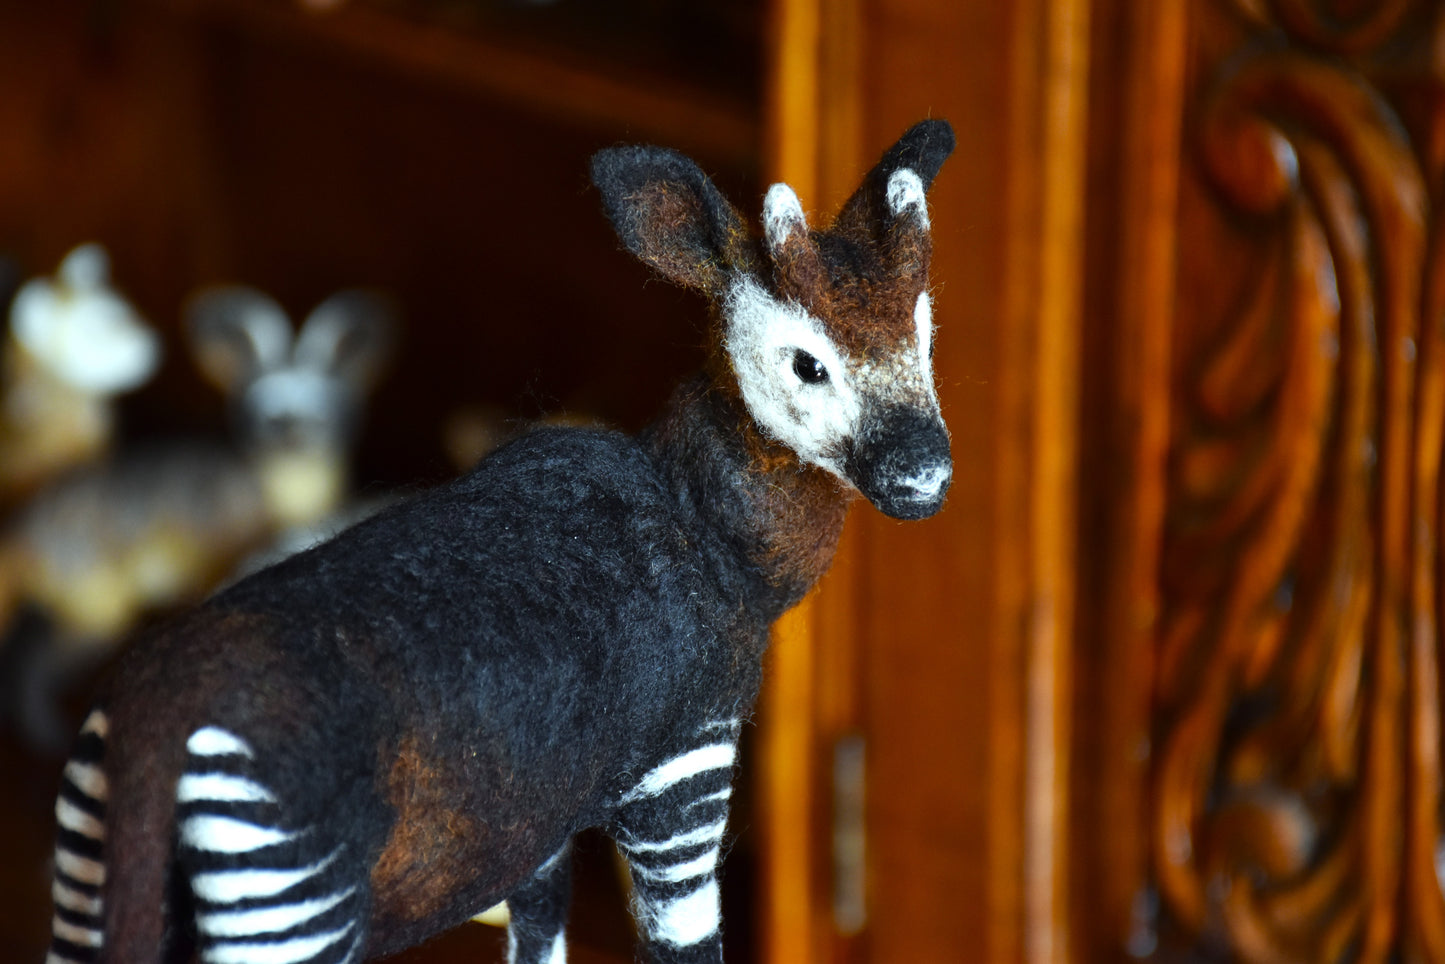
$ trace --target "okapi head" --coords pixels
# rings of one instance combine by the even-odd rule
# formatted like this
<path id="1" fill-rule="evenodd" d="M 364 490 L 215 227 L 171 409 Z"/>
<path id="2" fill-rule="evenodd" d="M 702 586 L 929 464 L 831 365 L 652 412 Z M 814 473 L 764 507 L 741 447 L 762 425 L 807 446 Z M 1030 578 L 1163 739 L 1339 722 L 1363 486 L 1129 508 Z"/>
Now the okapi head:
<path id="1" fill-rule="evenodd" d="M 952 129 L 945 121 L 926 121 L 911 128 L 880 160 L 826 230 L 810 229 L 796 193 L 784 183 L 771 186 L 762 205 L 763 238 L 752 237 L 743 219 L 692 160 L 674 151 L 652 147 L 623 147 L 603 151 L 593 158 L 592 173 L 617 232 L 628 249 L 667 278 L 708 295 L 720 315 L 722 355 L 747 410 L 763 435 L 793 451 L 801 462 L 828 471 L 853 487 L 884 513 L 900 519 L 923 519 L 940 509 L 951 479 L 949 441 L 935 389 L 931 365 L 933 325 L 928 282 L 931 242 L 925 192 L 955 144 Z"/>

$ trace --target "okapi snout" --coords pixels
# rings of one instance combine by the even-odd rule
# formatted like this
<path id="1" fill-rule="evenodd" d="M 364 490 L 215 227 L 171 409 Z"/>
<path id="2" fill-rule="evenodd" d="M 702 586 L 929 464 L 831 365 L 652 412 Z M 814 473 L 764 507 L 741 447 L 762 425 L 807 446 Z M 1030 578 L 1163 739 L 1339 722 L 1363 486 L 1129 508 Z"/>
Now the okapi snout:
<path id="1" fill-rule="evenodd" d="M 940 416 L 910 407 L 897 407 L 886 411 L 875 423 L 876 428 L 866 432 L 854 443 L 846 464 L 846 471 L 850 481 L 874 506 L 887 515 L 904 520 L 924 519 L 935 514 L 942 506 L 951 481 L 952 467 L 948 434 Z"/>

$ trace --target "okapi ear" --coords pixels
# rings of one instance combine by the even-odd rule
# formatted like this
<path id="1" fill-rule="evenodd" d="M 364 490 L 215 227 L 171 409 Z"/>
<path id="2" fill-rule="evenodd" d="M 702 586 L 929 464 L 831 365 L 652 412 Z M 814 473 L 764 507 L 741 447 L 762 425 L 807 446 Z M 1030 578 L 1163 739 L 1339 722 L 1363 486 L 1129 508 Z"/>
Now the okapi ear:
<path id="1" fill-rule="evenodd" d="M 812 294 L 823 289 L 826 284 L 827 270 L 817 246 L 811 237 L 801 204 L 795 192 L 786 183 L 773 184 L 765 196 L 763 210 L 764 242 L 774 267 L 781 292 L 796 301 L 805 303 Z"/>
<path id="2" fill-rule="evenodd" d="M 245 286 L 225 286 L 205 290 L 192 299 L 186 311 L 187 330 L 198 365 L 219 389 L 229 392 L 264 372 L 286 364 L 291 351 L 292 331 L 289 318 L 277 303 L 259 291 Z"/>
<path id="3" fill-rule="evenodd" d="M 922 215 L 921 227 L 928 228 L 924 196 L 944 162 L 954 150 L 955 138 L 951 124 L 942 120 L 926 120 L 914 125 L 888 150 L 864 179 L 863 183 L 845 205 L 834 222 L 833 230 L 862 236 L 872 234 L 876 228 L 891 225 L 906 213 Z"/>
<path id="4" fill-rule="evenodd" d="M 686 156 L 668 149 L 646 146 L 626 146 L 599 151 L 591 160 L 591 178 L 602 195 L 606 212 L 618 235 L 628 250 L 672 281 L 716 297 L 725 290 L 729 276 L 750 260 L 746 224 L 699 167 Z"/>

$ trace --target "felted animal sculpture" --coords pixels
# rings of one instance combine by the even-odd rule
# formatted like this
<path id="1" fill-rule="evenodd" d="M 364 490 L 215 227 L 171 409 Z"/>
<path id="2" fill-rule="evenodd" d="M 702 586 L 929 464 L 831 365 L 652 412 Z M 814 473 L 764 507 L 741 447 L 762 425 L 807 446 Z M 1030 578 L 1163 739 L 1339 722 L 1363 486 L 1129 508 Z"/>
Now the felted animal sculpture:
<path id="1" fill-rule="evenodd" d="M 739 730 L 755 701 L 770 625 L 812 587 L 830 563 L 849 503 L 860 493 L 889 516 L 919 520 L 940 509 L 951 477 L 951 454 L 931 374 L 930 237 L 925 192 L 954 144 L 950 126 L 933 120 L 914 127 L 885 155 L 826 231 L 810 230 L 795 192 L 780 184 L 767 191 L 759 240 L 693 161 L 660 147 L 620 147 L 594 156 L 591 174 L 624 245 L 667 278 L 706 293 L 717 309 L 715 351 L 704 373 L 680 388 L 657 420 L 637 437 L 593 429 L 539 429 L 499 448 L 459 480 L 385 510 L 328 542 L 237 584 L 132 648 L 83 727 L 60 792 L 52 961 L 158 961 L 168 944 L 194 942 L 204 962 L 353 962 L 398 952 L 507 899 L 509 962 L 563 962 L 571 839 L 584 828 L 605 828 L 631 864 L 634 910 L 646 956 L 657 963 L 721 959 L 718 872 Z"/>
<path id="2" fill-rule="evenodd" d="M 101 664 L 143 615 L 200 599 L 247 557 L 293 531 L 321 526 L 341 505 L 347 493 L 350 451 L 366 392 L 379 371 L 390 340 L 390 310 L 384 298 L 364 291 L 339 292 L 316 308 L 294 337 L 290 318 L 270 299 L 253 289 L 234 287 L 209 290 L 192 301 L 187 318 L 191 347 L 202 368 L 229 399 L 238 446 L 178 440 L 129 450 L 59 479 L 18 511 L 0 539 L 0 626 L 10 627 L 8 701 L 27 741 L 37 749 L 61 750 L 75 723 L 63 724 L 58 702 L 68 683 Z"/>
<path id="3" fill-rule="evenodd" d="M 11 304 L 3 361 L 3 387 L 0 391 L 0 502 L 16 504 L 64 471 L 102 456 L 110 445 L 114 430 L 113 397 L 142 385 L 155 372 L 160 360 L 160 341 L 129 302 L 111 286 L 108 255 L 100 245 L 87 243 L 71 251 L 62 261 L 54 278 L 34 278 L 19 287 Z"/>

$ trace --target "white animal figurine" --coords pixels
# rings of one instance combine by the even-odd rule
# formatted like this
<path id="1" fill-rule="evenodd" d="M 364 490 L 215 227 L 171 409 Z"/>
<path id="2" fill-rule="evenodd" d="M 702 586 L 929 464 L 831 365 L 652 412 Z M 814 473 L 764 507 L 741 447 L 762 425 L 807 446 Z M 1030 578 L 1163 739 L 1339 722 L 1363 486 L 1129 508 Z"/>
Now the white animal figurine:
<path id="1" fill-rule="evenodd" d="M 388 302 L 366 291 L 341 292 L 318 306 L 293 339 L 290 319 L 272 300 L 249 288 L 211 290 L 194 300 L 188 317 L 191 344 L 202 369 L 227 394 L 240 446 L 177 441 L 125 451 L 61 479 L 18 511 L 0 540 L 0 624 L 16 627 L 8 660 L 14 666 L 8 698 L 28 739 L 39 747 L 54 747 L 71 728 L 61 722 L 56 699 L 67 683 L 108 656 L 142 615 L 199 598 L 228 576 L 242 560 L 295 530 L 321 526 L 341 507 L 348 492 L 350 452 L 365 398 L 387 353 L 392 327 Z"/>
<path id="2" fill-rule="evenodd" d="M 100 245 L 87 243 L 67 254 L 53 278 L 34 278 L 20 287 L 11 304 L 8 331 L 0 371 L 0 503 L 13 505 L 65 470 L 101 457 L 110 445 L 114 430 L 113 397 L 138 387 L 150 378 L 160 364 L 160 340 L 130 303 L 111 286 L 108 255 Z"/>

